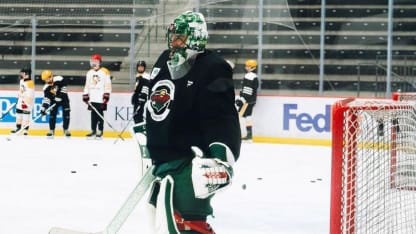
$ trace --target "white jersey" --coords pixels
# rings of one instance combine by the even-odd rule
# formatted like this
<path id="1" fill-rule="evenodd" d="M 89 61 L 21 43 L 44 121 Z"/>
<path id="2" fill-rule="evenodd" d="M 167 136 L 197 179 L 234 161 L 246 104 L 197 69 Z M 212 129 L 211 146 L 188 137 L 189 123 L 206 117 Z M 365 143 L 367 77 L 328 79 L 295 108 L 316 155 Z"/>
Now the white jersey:
<path id="1" fill-rule="evenodd" d="M 31 111 L 33 107 L 34 102 L 35 90 L 35 85 L 33 80 L 29 79 L 20 79 L 19 90 L 17 106 L 16 108 L 19 109 L 23 110 L 22 105 L 22 103 L 25 103 L 28 107 L 28 108 L 24 110 L 28 110 Z"/>
<path id="2" fill-rule="evenodd" d="M 84 88 L 83 94 L 88 94 L 90 99 L 90 102 L 99 103 L 103 103 L 103 94 L 106 93 L 111 93 L 112 89 L 111 79 L 110 77 L 110 73 L 107 68 L 102 67 L 98 70 L 91 69 L 87 72 L 86 76 L 86 80 Z"/>

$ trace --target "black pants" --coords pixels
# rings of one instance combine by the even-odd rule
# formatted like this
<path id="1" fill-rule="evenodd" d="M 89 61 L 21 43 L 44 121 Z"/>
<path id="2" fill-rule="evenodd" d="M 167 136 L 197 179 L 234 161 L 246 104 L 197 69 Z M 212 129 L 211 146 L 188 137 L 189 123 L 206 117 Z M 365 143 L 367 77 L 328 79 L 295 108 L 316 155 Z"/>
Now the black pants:
<path id="1" fill-rule="evenodd" d="M 63 116 L 63 129 L 66 130 L 69 128 L 70 118 L 70 107 L 69 102 L 65 101 L 61 102 L 57 102 L 55 103 L 56 105 L 51 109 L 49 117 L 49 126 L 50 130 L 55 130 L 56 124 L 56 117 L 60 106 L 61 108 L 62 106 Z"/>
<path id="2" fill-rule="evenodd" d="M 89 106 L 89 108 L 91 112 L 91 130 L 94 132 L 96 132 L 98 126 L 98 130 L 102 132 L 103 132 L 104 126 L 104 120 L 98 115 L 100 114 L 104 119 L 104 109 L 106 109 L 107 108 L 102 108 L 103 103 L 96 103 L 92 102 L 91 104 L 97 111 L 97 112 L 91 108 Z"/>

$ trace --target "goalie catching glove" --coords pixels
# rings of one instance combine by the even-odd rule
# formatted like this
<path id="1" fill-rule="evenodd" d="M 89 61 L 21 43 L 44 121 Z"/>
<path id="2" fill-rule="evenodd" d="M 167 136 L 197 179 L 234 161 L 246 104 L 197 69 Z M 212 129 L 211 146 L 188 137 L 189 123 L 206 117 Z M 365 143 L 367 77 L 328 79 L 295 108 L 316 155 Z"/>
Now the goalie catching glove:
<path id="1" fill-rule="evenodd" d="M 202 157 L 202 154 L 197 152 L 193 149 L 196 156 L 192 161 L 192 181 L 196 199 L 197 198 L 204 199 L 217 192 L 224 189 L 230 185 L 232 180 L 233 174 L 233 170 L 232 165 L 235 161 L 232 153 L 228 147 L 223 144 L 219 143 L 214 143 L 210 145 L 210 151 L 223 152 L 219 159 L 214 153 L 213 158 Z"/>

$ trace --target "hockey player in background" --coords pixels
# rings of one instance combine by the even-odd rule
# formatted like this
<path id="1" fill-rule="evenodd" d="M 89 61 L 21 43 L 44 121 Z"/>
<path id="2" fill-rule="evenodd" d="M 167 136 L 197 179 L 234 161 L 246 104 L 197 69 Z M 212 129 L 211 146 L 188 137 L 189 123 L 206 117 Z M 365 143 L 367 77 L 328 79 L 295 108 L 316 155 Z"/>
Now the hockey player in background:
<path id="1" fill-rule="evenodd" d="M 207 216 L 212 215 L 213 209 L 210 202 L 215 193 L 225 188 L 231 184 L 233 173 L 233 165 L 239 156 L 241 143 L 241 136 L 237 112 L 234 105 L 234 87 L 232 77 L 232 70 L 225 60 L 205 48 L 207 42 L 208 34 L 205 20 L 203 14 L 188 11 L 176 17 L 168 29 L 168 49 L 161 53 L 154 66 L 151 73 L 149 102 L 146 106 L 146 122 L 147 144 L 148 151 L 155 167 L 153 173 L 157 178 L 152 187 L 149 201 L 154 223 L 152 225 L 156 233 L 215 233 L 207 222 Z"/>
<path id="2" fill-rule="evenodd" d="M 134 123 L 138 123 L 143 122 L 144 104 L 146 103 L 148 95 L 149 95 L 149 86 L 148 88 L 150 76 L 146 71 L 146 62 L 142 60 L 141 60 L 137 62 L 136 67 L 136 72 L 137 72 L 136 76 L 135 89 L 131 98 L 131 102 L 134 108 L 134 112 L 133 116 L 134 120 Z"/>
<path id="3" fill-rule="evenodd" d="M 70 104 L 67 87 L 67 82 L 65 78 L 61 76 L 54 76 L 51 70 L 44 70 L 41 74 L 41 78 L 45 83 L 43 88 L 44 96 L 42 103 L 41 112 L 42 115 L 46 115 L 46 111 L 51 105 L 56 104 L 50 111 L 49 118 L 49 132 L 47 133 L 47 137 L 53 137 L 55 134 L 56 119 L 59 107 L 62 107 L 63 119 L 63 125 L 64 135 L 69 138 L 71 135 L 68 129 L 70 121 Z"/>
<path id="4" fill-rule="evenodd" d="M 23 132 L 23 136 L 28 134 L 29 125 L 31 120 L 31 115 L 34 102 L 35 86 L 34 82 L 31 78 L 31 67 L 25 67 L 20 70 L 19 77 L 20 81 L 19 82 L 19 88 L 18 99 L 16 107 L 16 129 L 12 130 L 11 133 L 17 133 Z"/>
<path id="5" fill-rule="evenodd" d="M 242 128 L 245 128 L 247 134 L 241 138 L 244 140 L 252 140 L 252 133 L 253 123 L 252 119 L 253 109 L 256 103 L 257 97 L 257 90 L 259 86 L 259 82 L 258 77 L 256 73 L 257 65 L 257 61 L 250 59 L 245 62 L 245 70 L 246 72 L 242 81 L 242 87 L 238 97 L 237 97 L 235 102 L 240 118 L 240 123 Z"/>
<path id="6" fill-rule="evenodd" d="M 87 72 L 85 84 L 83 94 L 83 100 L 88 106 L 88 108 L 91 112 L 91 132 L 86 135 L 88 137 L 92 137 L 101 138 L 104 130 L 104 111 L 106 111 L 112 89 L 112 85 L 109 70 L 101 66 L 102 60 L 102 56 L 98 54 L 93 54 L 90 58 L 90 63 L 91 69 Z"/>

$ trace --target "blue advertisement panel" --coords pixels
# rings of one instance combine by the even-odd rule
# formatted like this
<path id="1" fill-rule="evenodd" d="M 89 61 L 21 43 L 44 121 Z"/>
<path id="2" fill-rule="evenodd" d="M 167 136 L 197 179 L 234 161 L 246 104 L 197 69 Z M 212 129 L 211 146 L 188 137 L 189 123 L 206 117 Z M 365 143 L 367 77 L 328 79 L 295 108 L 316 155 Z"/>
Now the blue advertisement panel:
<path id="1" fill-rule="evenodd" d="M 6 123 L 14 123 L 16 120 L 16 108 L 12 106 L 17 102 L 17 98 L 15 97 L 1 96 L 0 99 L 0 114 L 1 122 Z M 40 115 L 42 100 L 44 99 L 41 97 L 36 97 L 32 111 L 32 119 L 36 116 Z M 49 115 L 48 115 L 43 116 L 43 117 L 36 119 L 35 123 L 48 123 L 49 121 Z M 59 107 L 58 112 L 56 119 L 56 123 L 61 123 L 63 120 L 62 116 L 63 116 L 61 107 Z"/>

